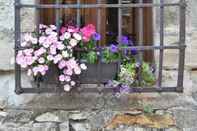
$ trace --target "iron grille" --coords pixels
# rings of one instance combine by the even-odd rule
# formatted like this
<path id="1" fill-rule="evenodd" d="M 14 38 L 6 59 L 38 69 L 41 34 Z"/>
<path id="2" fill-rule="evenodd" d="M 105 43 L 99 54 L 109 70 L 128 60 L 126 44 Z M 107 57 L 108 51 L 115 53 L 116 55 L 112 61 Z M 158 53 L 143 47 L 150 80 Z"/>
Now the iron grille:
<path id="1" fill-rule="evenodd" d="M 97 29 L 99 29 L 101 25 L 100 26 L 101 18 L 101 8 L 114 8 L 118 9 L 118 38 L 120 42 L 122 34 L 122 10 L 126 8 L 139 8 L 139 43 L 143 43 L 143 12 L 142 14 L 143 9 L 149 7 L 153 8 L 156 7 L 160 9 L 160 45 L 155 45 L 153 44 L 150 46 L 139 45 L 134 47 L 129 47 L 135 49 L 142 51 L 149 50 L 158 50 L 160 53 L 159 58 L 158 81 L 156 87 L 152 88 L 131 88 L 131 92 L 182 92 L 183 90 L 184 63 L 185 55 L 185 20 L 186 4 L 185 0 L 181 0 L 177 3 L 164 3 L 164 0 L 160 0 L 160 4 L 150 3 L 143 3 L 143 0 L 136 1 L 138 2 L 125 4 L 125 1 L 119 0 L 117 4 L 105 4 L 101 3 L 101 0 L 97 0 L 97 4 L 86 4 L 80 3 L 80 0 L 77 0 L 77 4 L 59 4 L 59 0 L 56 0 L 56 4 L 24 4 L 19 1 L 21 0 L 15 0 L 15 56 L 17 53 L 17 51 L 23 49 L 20 47 L 21 37 L 21 18 L 20 13 L 22 8 L 33 8 L 37 10 L 42 9 L 47 9 L 51 8 L 53 9 L 57 9 L 56 14 L 56 24 L 59 28 L 58 18 L 59 19 L 58 9 L 64 9 L 73 8 L 77 10 L 77 25 L 80 25 L 81 21 L 80 20 L 80 9 L 87 8 L 93 8 L 97 9 Z M 179 23 L 180 27 L 179 34 L 179 40 L 177 45 L 168 46 L 164 44 L 164 7 L 179 7 Z M 178 78 L 177 83 L 175 87 L 162 87 L 162 75 L 164 56 L 164 50 L 168 50 L 170 49 L 179 50 L 179 55 L 178 60 L 179 58 L 178 69 Z M 16 82 L 15 87 L 15 91 L 17 94 L 26 93 L 43 93 L 47 92 L 50 93 L 60 91 L 64 90 L 57 85 L 53 85 L 57 88 L 39 88 L 39 86 L 31 88 L 26 87 L 22 87 L 21 82 L 21 69 L 19 65 L 15 63 L 15 78 Z M 100 91 L 99 89 L 91 88 L 85 88 L 79 91 L 90 92 L 96 92 Z M 112 89 L 108 88 L 103 88 L 102 91 L 105 92 L 112 92 Z M 37 21 L 37 26 L 39 23 Z"/>

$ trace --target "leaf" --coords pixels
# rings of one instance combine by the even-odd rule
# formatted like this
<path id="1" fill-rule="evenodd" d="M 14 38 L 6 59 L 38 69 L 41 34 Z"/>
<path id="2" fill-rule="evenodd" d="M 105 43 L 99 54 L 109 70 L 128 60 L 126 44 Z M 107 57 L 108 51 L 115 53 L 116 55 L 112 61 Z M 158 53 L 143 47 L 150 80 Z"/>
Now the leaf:
<path id="1" fill-rule="evenodd" d="M 88 53 L 87 54 L 86 58 L 88 63 L 92 63 L 90 64 L 96 63 L 97 59 L 97 55 L 96 52 L 92 51 L 91 51 Z"/>

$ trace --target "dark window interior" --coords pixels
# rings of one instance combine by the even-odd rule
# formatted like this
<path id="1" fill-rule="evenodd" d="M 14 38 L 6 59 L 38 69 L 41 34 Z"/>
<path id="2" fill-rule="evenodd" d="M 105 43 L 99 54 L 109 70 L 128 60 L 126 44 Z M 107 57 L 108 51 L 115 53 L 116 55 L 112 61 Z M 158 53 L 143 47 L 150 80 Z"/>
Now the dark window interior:
<path id="1" fill-rule="evenodd" d="M 101 11 L 101 25 L 99 31 L 102 35 L 103 39 L 101 43 L 104 45 L 108 45 L 111 42 L 117 41 L 116 40 L 118 33 L 118 9 L 116 8 L 102 8 Z M 136 8 L 123 8 L 122 11 L 122 34 L 128 36 L 133 41 L 135 45 L 138 45 L 139 33 L 138 24 L 138 9 Z M 152 45 L 153 41 L 152 12 L 152 8 L 148 7 L 150 8 L 144 8 L 143 11 L 143 26 L 144 24 L 143 31 L 143 45 Z M 59 22 L 63 25 L 68 24 L 76 24 L 77 10 L 75 9 L 61 9 L 59 10 L 60 14 L 60 18 Z M 97 21 L 97 9 L 87 8 L 89 9 L 80 9 L 81 17 L 81 26 L 82 26 L 89 23 L 96 25 Z M 55 9 L 41 9 L 40 14 L 40 23 L 47 24 L 55 24 Z M 153 62 L 153 52 L 151 51 L 144 51 L 144 60 L 146 61 Z M 117 4 L 119 0 L 100 0 L 105 4 Z M 62 0 L 62 4 L 76 4 L 78 0 Z M 96 0 L 81 0 L 81 4 L 96 4 Z M 41 0 L 42 5 L 43 4 L 54 4 L 56 0 Z M 129 4 L 138 2 L 138 0 L 122 0 L 123 5 L 124 4 Z M 144 0 L 144 3 L 150 3 L 153 1 L 151 0 Z"/>

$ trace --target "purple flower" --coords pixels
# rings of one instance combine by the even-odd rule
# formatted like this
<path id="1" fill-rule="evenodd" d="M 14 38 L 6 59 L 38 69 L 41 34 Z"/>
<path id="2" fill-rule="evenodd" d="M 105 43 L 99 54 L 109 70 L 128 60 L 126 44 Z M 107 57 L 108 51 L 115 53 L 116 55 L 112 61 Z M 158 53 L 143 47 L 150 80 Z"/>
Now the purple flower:
<path id="1" fill-rule="evenodd" d="M 116 45 L 112 44 L 111 43 L 110 50 L 112 53 L 117 53 L 118 51 L 118 47 Z"/>
<path id="2" fill-rule="evenodd" d="M 132 55 L 136 55 L 138 52 L 136 48 L 133 48 L 130 50 Z"/>
<path id="3" fill-rule="evenodd" d="M 121 39 L 121 43 L 124 45 L 129 45 L 129 40 L 127 36 L 122 36 Z"/>
<path id="4" fill-rule="evenodd" d="M 120 88 L 120 93 L 126 94 L 130 93 L 130 87 L 127 85 L 121 85 Z"/>
<path id="5" fill-rule="evenodd" d="M 94 35 L 93 33 L 93 38 L 96 42 L 97 41 L 101 40 L 101 35 L 99 33 L 95 33 Z"/>

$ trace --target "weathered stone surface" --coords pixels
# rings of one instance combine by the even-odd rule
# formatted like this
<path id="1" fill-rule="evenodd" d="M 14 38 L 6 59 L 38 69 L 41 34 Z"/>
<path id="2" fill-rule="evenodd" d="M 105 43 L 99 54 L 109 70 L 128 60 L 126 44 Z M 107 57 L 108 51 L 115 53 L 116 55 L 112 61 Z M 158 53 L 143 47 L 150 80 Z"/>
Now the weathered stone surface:
<path id="1" fill-rule="evenodd" d="M 72 122 L 71 124 L 70 122 L 71 128 L 71 130 L 76 131 L 93 131 L 91 129 L 91 125 L 90 127 L 89 123 L 85 122 Z"/>
<path id="2" fill-rule="evenodd" d="M 32 127 L 33 131 L 57 131 L 58 127 L 57 124 L 48 122 L 49 123 L 34 123 L 33 125 L 33 129 Z"/>
<path id="3" fill-rule="evenodd" d="M 69 123 L 70 122 L 66 121 L 65 122 L 60 124 L 59 127 L 60 131 L 70 131 L 69 128 Z"/>
<path id="4" fill-rule="evenodd" d="M 98 129 L 104 128 L 106 123 L 112 119 L 118 112 L 119 114 L 119 112 L 108 110 L 105 110 L 101 111 L 96 111 L 91 114 L 88 118 L 89 121 L 92 128 L 93 129 L 95 130 Z"/>
<path id="5" fill-rule="evenodd" d="M 176 122 L 177 127 L 182 128 L 188 129 L 197 128 L 197 111 L 195 107 L 195 109 L 181 108 L 175 108 L 170 110 L 173 112 Z"/>
<path id="6" fill-rule="evenodd" d="M 82 120 L 86 120 L 90 114 L 88 113 L 90 112 L 84 112 L 76 111 L 72 111 L 74 112 L 70 112 L 69 115 L 69 119 L 71 120 L 78 121 Z"/>
<path id="7" fill-rule="evenodd" d="M 174 126 L 175 126 L 175 122 L 172 116 L 168 114 L 164 115 L 152 115 L 148 114 L 150 115 L 140 115 L 136 116 L 126 115 L 117 115 L 113 118 L 111 122 L 107 123 L 106 127 L 104 128 L 109 129 L 115 129 L 119 127 L 120 125 L 124 125 L 131 126 L 137 125 L 149 128 L 149 127 L 152 128 L 168 128 Z"/>
<path id="8" fill-rule="evenodd" d="M 32 117 L 33 119 L 34 113 L 33 111 L 23 110 L 6 110 L 7 115 L 6 116 L 4 120 L 4 123 L 14 122 L 18 123 L 17 122 L 21 123 L 25 123 L 31 121 Z"/>
<path id="9" fill-rule="evenodd" d="M 61 121 L 58 116 L 52 113 L 48 112 L 47 113 L 41 114 L 41 115 L 36 117 L 35 120 L 38 122 L 61 122 Z"/>

